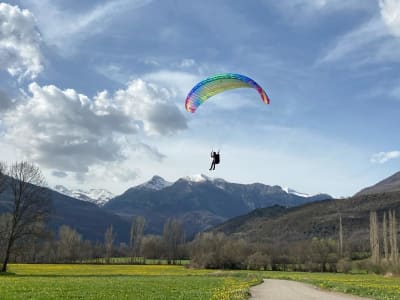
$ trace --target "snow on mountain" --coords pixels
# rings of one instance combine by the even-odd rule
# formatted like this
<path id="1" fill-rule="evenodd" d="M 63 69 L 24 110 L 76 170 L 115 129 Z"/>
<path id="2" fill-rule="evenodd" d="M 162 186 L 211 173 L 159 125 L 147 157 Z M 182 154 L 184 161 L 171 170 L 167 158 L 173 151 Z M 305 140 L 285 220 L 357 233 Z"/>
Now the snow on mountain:
<path id="1" fill-rule="evenodd" d="M 222 189 L 224 189 L 226 183 L 227 183 L 224 179 L 218 178 L 212 178 L 206 175 L 202 174 L 197 174 L 193 175 L 187 176 L 180 178 L 182 179 L 191 182 L 197 183 L 209 181 L 213 183 L 218 187 Z M 313 195 L 296 191 L 296 190 L 286 187 L 280 187 L 282 190 L 288 194 L 291 194 L 305 198 L 313 197 Z"/>
<path id="2" fill-rule="evenodd" d="M 302 197 L 309 198 L 307 197 L 311 197 L 313 196 L 306 193 L 299 192 L 295 190 L 288 187 L 282 187 L 282 191 L 283 189 L 286 193 L 296 195 Z"/>
<path id="3" fill-rule="evenodd" d="M 142 188 L 152 190 L 161 190 L 173 184 L 173 183 L 167 181 L 162 178 L 162 177 L 155 175 L 148 181 L 135 187 L 135 189 L 139 189 Z"/>
<path id="4" fill-rule="evenodd" d="M 182 177 L 181 179 L 192 182 L 198 182 L 213 181 L 213 178 L 207 176 L 203 174 L 195 174 L 197 175 L 193 175 Z"/>
<path id="5" fill-rule="evenodd" d="M 99 206 L 102 206 L 106 204 L 110 199 L 114 198 L 115 195 L 108 191 L 104 189 L 90 189 L 89 191 L 85 191 L 80 189 L 74 190 L 70 190 L 67 188 L 61 185 L 56 185 L 55 190 L 65 195 L 84 201 L 90 202 L 95 204 Z"/>

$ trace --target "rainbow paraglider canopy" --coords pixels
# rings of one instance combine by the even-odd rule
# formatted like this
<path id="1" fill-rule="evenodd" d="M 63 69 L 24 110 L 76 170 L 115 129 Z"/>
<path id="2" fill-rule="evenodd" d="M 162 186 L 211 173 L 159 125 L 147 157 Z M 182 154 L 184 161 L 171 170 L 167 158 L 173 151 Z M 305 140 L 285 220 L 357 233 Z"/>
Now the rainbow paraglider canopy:
<path id="1" fill-rule="evenodd" d="M 202 81 L 197 84 L 190 92 L 186 98 L 185 105 L 187 111 L 194 113 L 198 107 L 208 99 L 213 96 L 219 93 L 223 92 L 227 90 L 239 88 L 252 88 L 257 90 L 260 95 L 262 100 L 265 104 L 269 104 L 270 100 L 268 96 L 261 86 L 252 79 L 243 75 L 231 73 L 226 73 L 224 74 L 219 74 L 209 77 Z"/>

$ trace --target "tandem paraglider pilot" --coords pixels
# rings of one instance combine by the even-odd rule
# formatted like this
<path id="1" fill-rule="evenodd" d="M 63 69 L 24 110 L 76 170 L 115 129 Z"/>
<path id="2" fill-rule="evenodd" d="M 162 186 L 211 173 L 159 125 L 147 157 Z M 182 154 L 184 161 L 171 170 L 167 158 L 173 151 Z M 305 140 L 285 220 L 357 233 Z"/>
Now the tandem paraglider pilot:
<path id="1" fill-rule="evenodd" d="M 211 154 L 212 161 L 211 166 L 209 170 L 215 170 L 215 165 L 220 163 L 220 154 L 218 150 L 218 152 L 212 151 Z"/>

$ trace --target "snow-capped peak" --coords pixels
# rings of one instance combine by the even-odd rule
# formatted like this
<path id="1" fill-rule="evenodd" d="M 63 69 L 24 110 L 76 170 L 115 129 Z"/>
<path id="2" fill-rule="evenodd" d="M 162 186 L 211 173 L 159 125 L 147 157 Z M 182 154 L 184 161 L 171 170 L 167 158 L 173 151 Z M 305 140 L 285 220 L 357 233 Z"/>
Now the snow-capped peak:
<path id="1" fill-rule="evenodd" d="M 195 174 L 197 175 L 192 175 L 181 178 L 187 181 L 194 182 L 198 182 L 213 181 L 213 179 L 203 174 Z"/>
<path id="2" fill-rule="evenodd" d="M 298 196 L 307 198 L 313 196 L 306 193 L 299 192 L 295 190 L 288 187 L 282 187 L 282 190 L 289 194 L 297 195 Z"/>
<path id="3" fill-rule="evenodd" d="M 71 190 L 61 185 L 57 185 L 53 188 L 57 191 L 63 194 L 76 199 L 93 203 L 99 206 L 102 206 L 106 204 L 110 199 L 114 198 L 114 194 L 113 194 L 107 190 L 103 189 L 91 189 L 88 191 L 80 190 L 82 189 Z"/>
<path id="4" fill-rule="evenodd" d="M 138 188 L 143 188 L 153 190 L 161 190 L 171 185 L 172 185 L 172 183 L 165 180 L 162 177 L 155 175 L 148 181 L 144 183 L 137 186 L 135 187 Z"/>

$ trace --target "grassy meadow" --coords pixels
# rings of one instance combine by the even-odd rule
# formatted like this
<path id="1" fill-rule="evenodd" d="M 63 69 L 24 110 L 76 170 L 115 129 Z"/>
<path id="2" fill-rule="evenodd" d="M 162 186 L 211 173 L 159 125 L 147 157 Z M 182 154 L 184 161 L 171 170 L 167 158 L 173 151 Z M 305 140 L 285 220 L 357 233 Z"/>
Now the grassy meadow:
<path id="1" fill-rule="evenodd" d="M 0 276 L 0 294 L 2 300 L 9 299 L 214 299 L 218 300 L 231 299 L 247 299 L 250 286 L 260 282 L 260 277 L 246 273 L 234 272 L 217 272 L 209 270 L 198 270 L 188 269 L 182 266 L 148 265 L 61 265 L 11 264 L 9 271 L 15 275 Z"/>
<path id="2" fill-rule="evenodd" d="M 231 299 L 247 299 L 249 295 L 248 291 L 251 286 L 261 282 L 261 278 L 287 279 L 305 282 L 326 289 L 363 296 L 375 299 L 390 300 L 400 299 L 400 277 L 384 277 L 379 275 L 363 274 L 345 274 L 288 272 L 222 271 L 186 268 L 182 266 L 154 265 L 95 265 L 73 264 L 11 264 L 9 270 L 12 275 L 0 276 L 0 299 L 128 299 L 214 299 L 218 300 Z"/>

